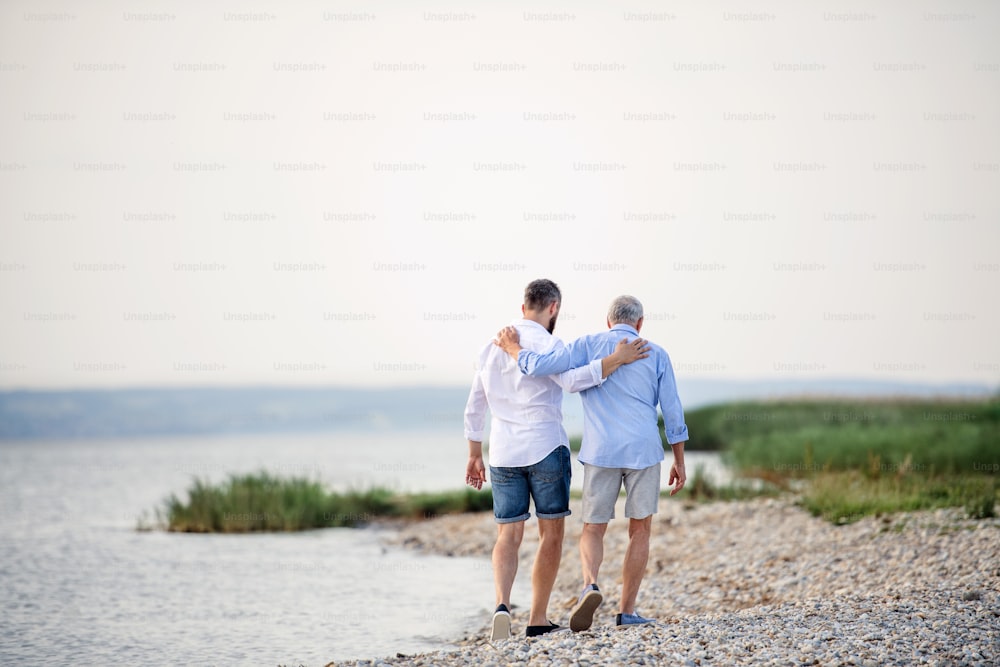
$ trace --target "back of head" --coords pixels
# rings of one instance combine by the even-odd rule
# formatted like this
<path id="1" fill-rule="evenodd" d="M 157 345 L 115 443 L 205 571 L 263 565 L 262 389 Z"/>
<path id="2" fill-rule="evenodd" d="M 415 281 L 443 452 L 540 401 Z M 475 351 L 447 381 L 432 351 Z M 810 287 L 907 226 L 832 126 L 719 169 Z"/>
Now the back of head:
<path id="1" fill-rule="evenodd" d="M 609 308 L 608 315 L 608 320 L 612 325 L 617 324 L 627 324 L 634 327 L 644 315 L 642 305 L 637 298 L 629 295 L 623 295 L 614 299 Z"/>
<path id="2" fill-rule="evenodd" d="M 528 284 L 524 293 L 524 305 L 527 310 L 536 311 L 540 311 L 546 308 L 553 303 L 557 303 L 561 302 L 561 293 L 558 287 L 553 281 L 546 279 L 536 279 Z"/>

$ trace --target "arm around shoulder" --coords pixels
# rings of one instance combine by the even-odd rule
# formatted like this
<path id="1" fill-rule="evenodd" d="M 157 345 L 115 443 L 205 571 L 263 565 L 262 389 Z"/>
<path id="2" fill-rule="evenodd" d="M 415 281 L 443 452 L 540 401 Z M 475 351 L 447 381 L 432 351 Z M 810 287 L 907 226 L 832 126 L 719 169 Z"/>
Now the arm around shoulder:
<path id="1" fill-rule="evenodd" d="M 614 352 L 602 359 L 602 378 L 606 378 L 620 367 L 648 357 L 649 348 L 648 341 L 640 338 L 637 338 L 630 342 L 624 337 L 617 342 Z"/>

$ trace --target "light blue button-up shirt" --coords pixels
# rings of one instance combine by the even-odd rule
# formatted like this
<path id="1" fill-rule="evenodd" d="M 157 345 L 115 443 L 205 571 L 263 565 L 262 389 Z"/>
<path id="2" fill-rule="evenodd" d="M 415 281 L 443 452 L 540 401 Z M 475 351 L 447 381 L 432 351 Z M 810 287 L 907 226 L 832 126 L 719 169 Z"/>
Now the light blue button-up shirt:
<path id="1" fill-rule="evenodd" d="M 672 445 L 688 440 L 688 433 L 670 359 L 663 347 L 649 343 L 650 350 L 647 358 L 620 367 L 600 385 L 581 392 L 584 409 L 584 431 L 579 460 L 583 463 L 604 467 L 638 469 L 646 468 L 663 460 L 663 449 L 657 426 L 657 405 L 663 415 L 667 442 Z M 632 340 L 639 335 L 635 328 L 626 324 L 616 324 L 608 331 L 579 338 L 568 345 L 558 344 L 544 354 L 521 349 L 517 363 L 523 374 L 535 376 L 548 375 L 584 365 L 613 353 L 617 342 L 624 337 Z"/>

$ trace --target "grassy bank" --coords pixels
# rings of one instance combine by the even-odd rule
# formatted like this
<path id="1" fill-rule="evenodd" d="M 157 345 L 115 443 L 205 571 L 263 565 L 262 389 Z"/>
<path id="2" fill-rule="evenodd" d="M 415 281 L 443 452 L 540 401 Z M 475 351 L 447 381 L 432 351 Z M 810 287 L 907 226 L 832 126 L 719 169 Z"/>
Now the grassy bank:
<path id="1" fill-rule="evenodd" d="M 724 459 L 740 476 L 765 480 L 770 486 L 790 488 L 797 479 L 805 508 L 836 523 L 850 522 L 868 515 L 942 507 L 965 507 L 971 517 L 993 517 L 1000 487 L 1000 400 L 983 401 L 927 401 L 905 400 L 855 401 L 814 400 L 736 403 L 693 410 L 687 416 L 692 449 L 722 450 Z"/>
<path id="2" fill-rule="evenodd" d="M 795 476 L 823 470 L 866 470 L 875 467 L 882 473 L 903 471 L 929 475 L 961 475 L 990 471 L 1000 458 L 1000 402 L 882 401 L 860 402 L 800 401 L 773 403 L 744 403 L 694 412 L 695 421 L 704 421 L 699 437 L 707 444 L 724 448 L 728 462 L 739 469 L 765 468 Z M 691 447 L 698 448 L 701 442 L 692 435 Z"/>
<path id="3" fill-rule="evenodd" d="M 469 489 L 455 492 L 400 494 L 381 488 L 339 493 L 328 491 L 320 483 L 302 478 L 283 479 L 261 472 L 255 474 L 230 476 L 226 482 L 215 485 L 199 480 L 193 482 L 184 501 L 173 495 L 157 511 L 158 524 L 169 531 L 239 533 L 265 531 L 293 531 L 364 524 L 380 518 L 427 518 L 442 514 L 492 509 L 492 496 L 489 491 L 479 492 Z"/>

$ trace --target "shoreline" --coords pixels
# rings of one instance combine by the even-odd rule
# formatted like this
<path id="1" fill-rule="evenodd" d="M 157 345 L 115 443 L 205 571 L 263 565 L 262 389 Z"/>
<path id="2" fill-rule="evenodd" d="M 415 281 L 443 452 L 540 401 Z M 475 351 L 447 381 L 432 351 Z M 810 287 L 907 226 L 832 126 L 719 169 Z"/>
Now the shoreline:
<path id="1" fill-rule="evenodd" d="M 687 665 L 732 664 L 995 664 L 1000 658 L 1000 519 L 970 520 L 957 508 L 865 518 L 841 527 L 810 515 L 787 498 L 697 504 L 664 497 L 653 524 L 649 562 L 637 604 L 639 612 L 658 621 L 655 625 L 624 629 L 612 627 L 620 595 L 620 567 L 627 541 L 622 499 L 608 529 L 600 585 L 605 597 L 590 631 L 524 638 L 528 600 L 512 599 L 514 638 L 491 646 L 486 640 L 493 600 L 483 600 L 484 623 L 476 632 L 460 634 L 448 647 L 433 652 L 330 663 L 335 665 L 532 664 L 673 663 Z M 387 545 L 441 555 L 489 558 L 496 532 L 491 512 L 444 516 L 391 529 L 381 537 Z M 580 500 L 571 501 L 562 561 L 549 606 L 549 619 L 563 625 L 582 585 L 578 551 Z M 518 580 L 529 578 L 537 540 L 536 522 L 530 518 L 520 551 Z M 492 577 L 487 565 L 482 576 Z"/>

